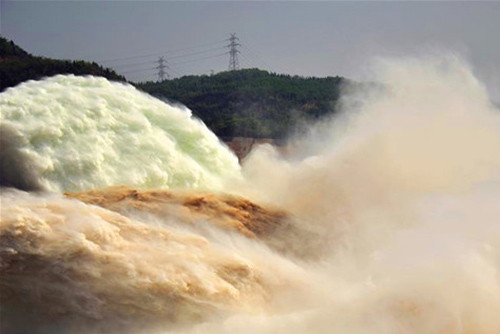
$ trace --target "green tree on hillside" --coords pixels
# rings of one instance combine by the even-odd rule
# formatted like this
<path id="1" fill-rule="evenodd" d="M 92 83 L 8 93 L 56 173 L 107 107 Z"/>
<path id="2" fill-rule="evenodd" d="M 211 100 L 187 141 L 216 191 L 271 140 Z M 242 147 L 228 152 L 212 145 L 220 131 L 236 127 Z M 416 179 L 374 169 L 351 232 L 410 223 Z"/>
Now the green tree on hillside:
<path id="1" fill-rule="evenodd" d="M 138 84 L 141 89 L 153 95 L 181 102 L 191 109 L 195 115 L 202 119 L 217 135 L 225 137 L 239 136 L 283 138 L 295 126 L 299 123 L 318 118 L 335 111 L 336 103 L 339 97 L 341 87 L 348 81 L 340 77 L 314 78 L 308 78 L 286 75 L 280 75 L 257 69 L 247 69 L 238 71 L 223 72 L 210 76 L 187 76 L 176 79 L 159 82 L 149 82 Z"/>

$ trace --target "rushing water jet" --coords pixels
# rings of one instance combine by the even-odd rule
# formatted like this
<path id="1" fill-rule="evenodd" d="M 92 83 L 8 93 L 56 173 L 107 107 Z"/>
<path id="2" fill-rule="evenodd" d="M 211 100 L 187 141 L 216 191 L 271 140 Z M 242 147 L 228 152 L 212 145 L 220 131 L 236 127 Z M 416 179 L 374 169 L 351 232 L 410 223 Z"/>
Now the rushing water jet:
<path id="1" fill-rule="evenodd" d="M 24 144 L 22 151 L 41 177 L 40 182 L 50 191 L 76 191 L 122 184 L 143 188 L 160 188 L 179 187 L 220 189 L 222 180 L 231 177 L 238 177 L 239 168 L 237 159 L 202 122 L 191 117 L 191 112 L 186 108 L 174 107 L 137 90 L 133 86 L 109 81 L 103 78 L 59 75 L 42 81 L 30 81 L 8 90 L 0 95 L 1 121 L 16 131 Z"/>

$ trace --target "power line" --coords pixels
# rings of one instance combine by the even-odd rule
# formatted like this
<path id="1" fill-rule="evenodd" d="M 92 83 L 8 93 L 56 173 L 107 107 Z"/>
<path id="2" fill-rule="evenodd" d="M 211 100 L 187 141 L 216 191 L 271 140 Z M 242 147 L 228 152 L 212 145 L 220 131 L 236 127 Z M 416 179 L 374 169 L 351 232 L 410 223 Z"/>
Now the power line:
<path id="1" fill-rule="evenodd" d="M 204 48 L 225 42 L 229 44 L 214 47 L 198 51 L 184 53 L 172 56 L 167 56 L 165 51 L 161 53 L 153 53 L 145 55 L 108 60 L 108 62 L 117 61 L 121 61 L 149 57 L 156 55 L 160 55 L 157 60 L 151 60 L 140 62 L 124 63 L 110 66 L 122 74 L 138 73 L 143 72 L 157 72 L 158 80 L 162 81 L 169 78 L 171 73 L 175 73 L 180 76 L 183 76 L 180 72 L 172 68 L 171 65 L 183 67 L 186 64 L 203 61 L 209 59 L 221 57 L 229 54 L 229 71 L 240 70 L 240 61 L 239 56 L 241 56 L 245 67 L 253 67 L 258 68 L 263 65 L 269 69 L 275 68 L 265 61 L 254 51 L 252 51 L 248 45 L 242 46 L 239 39 L 236 35 L 236 33 L 232 33 L 228 39 L 218 41 L 180 49 L 170 50 L 169 53 L 178 53 L 182 51 Z M 226 48 L 230 49 L 226 52 L 213 54 L 201 57 L 196 56 L 214 52 Z M 170 61 L 177 59 L 181 61 L 171 63 Z M 151 65 L 147 67 L 142 67 L 145 65 Z"/>
<path id="2" fill-rule="evenodd" d="M 249 51 L 247 47 L 245 47 L 243 51 L 245 52 L 241 53 L 241 55 L 245 57 L 247 60 L 251 60 L 253 62 L 251 63 L 257 64 L 258 67 L 263 67 L 261 66 L 268 67 L 260 60 L 259 60 L 254 56 L 247 51 Z"/>
<path id="3" fill-rule="evenodd" d="M 170 70 L 175 73 L 179 76 L 182 76 L 182 74 L 176 70 L 171 67 L 170 66 Z"/>
<path id="4" fill-rule="evenodd" d="M 150 71 L 155 71 L 156 73 L 156 68 L 148 67 L 150 68 L 144 68 L 138 69 L 127 71 L 119 72 L 119 74 L 126 74 L 139 72 Z"/>
<path id="5" fill-rule="evenodd" d="M 146 54 L 139 55 L 135 56 L 120 58 L 102 60 L 98 60 L 97 62 L 102 63 L 107 63 L 120 61 L 127 60 L 157 56 L 165 54 L 179 53 L 178 52 L 190 50 L 218 44 L 225 43 L 227 42 L 227 39 L 224 40 L 220 40 L 215 42 L 207 43 L 179 49 L 168 50 L 164 50 L 164 51 Z"/>
<path id="6" fill-rule="evenodd" d="M 112 68 L 116 68 L 131 67 L 140 65 L 151 64 L 156 63 L 156 61 L 151 61 L 150 59 L 150 61 L 139 63 L 137 63 L 113 65 Z"/>
<path id="7" fill-rule="evenodd" d="M 245 45 L 244 49 L 245 49 L 247 55 L 251 57 L 253 59 L 267 67 L 268 69 L 272 69 L 273 67 L 266 62 L 260 57 L 258 56 L 256 52 L 252 51 L 248 46 L 249 45 Z"/>
<path id="8" fill-rule="evenodd" d="M 178 66 L 177 65 L 183 64 L 190 63 L 202 60 L 214 58 L 223 56 L 228 54 L 229 53 L 225 52 L 220 54 L 204 57 L 195 59 L 187 61 L 180 62 L 174 63 L 171 64 Z"/>
<path id="9" fill-rule="evenodd" d="M 112 65 L 111 67 L 116 70 L 121 71 L 130 69 L 134 69 L 134 67 L 144 65 L 157 63 L 157 61 L 148 60 L 150 61 L 136 63 L 120 64 L 116 65 Z M 190 58 L 196 55 L 205 54 L 203 53 L 211 52 L 225 48 L 226 47 L 217 47 L 219 48 L 214 48 L 198 52 L 191 53 L 172 57 L 169 57 L 163 56 L 163 58 L 167 57 L 166 61 L 170 60 L 171 59 Z M 204 60 L 205 57 L 200 58 Z M 195 61 L 198 59 L 194 59 Z"/>
<path id="10" fill-rule="evenodd" d="M 170 59 L 176 59 L 180 58 L 189 57 L 193 55 L 196 55 L 206 53 L 208 52 L 220 50 L 225 48 L 225 46 L 221 47 L 219 47 L 206 50 L 198 52 L 181 55 L 170 57 L 167 58 Z"/>
<path id="11" fill-rule="evenodd" d="M 247 66 L 244 67 L 248 68 L 251 67 L 255 68 L 259 68 L 259 65 L 255 63 L 255 61 L 249 58 L 247 54 L 241 53 L 240 54 L 240 55 L 243 59 L 243 64 Z"/>
<path id="12" fill-rule="evenodd" d="M 195 55 L 197 55 L 222 49 L 226 47 L 219 47 L 217 48 L 213 48 L 208 50 L 192 53 L 176 56 L 172 57 L 163 56 L 165 59 L 165 57 L 168 59 L 166 60 L 184 58 L 189 58 Z M 133 67 L 133 66 L 149 64 L 155 63 L 158 61 L 154 61 L 150 60 L 146 62 L 136 63 L 120 64 L 110 66 L 113 68 Z"/>
<path id="13" fill-rule="evenodd" d="M 223 53 L 217 54 L 199 58 L 193 59 L 187 61 L 183 61 L 175 63 L 168 63 L 168 65 L 164 64 L 165 68 L 168 68 L 168 70 L 175 72 L 181 75 L 178 71 L 173 68 L 172 69 L 172 65 L 176 66 L 205 60 L 220 57 L 229 54 L 226 52 Z M 159 61 L 143 63 L 145 64 L 149 64 L 154 65 L 152 64 L 158 63 L 158 66 L 154 67 L 141 68 L 123 71 L 119 71 L 119 73 L 124 74 L 139 72 L 144 71 L 155 70 L 159 69 L 160 66 Z M 167 63 L 167 61 L 163 58 L 165 57 L 161 57 L 165 63 Z"/>

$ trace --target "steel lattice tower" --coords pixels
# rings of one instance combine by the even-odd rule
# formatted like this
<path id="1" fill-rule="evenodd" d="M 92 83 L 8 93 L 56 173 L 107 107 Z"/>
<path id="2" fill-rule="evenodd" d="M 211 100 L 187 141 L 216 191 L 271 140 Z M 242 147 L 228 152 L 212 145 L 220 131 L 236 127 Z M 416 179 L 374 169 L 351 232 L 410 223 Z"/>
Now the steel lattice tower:
<path id="1" fill-rule="evenodd" d="M 229 49 L 229 53 L 230 57 L 229 62 L 229 71 L 232 71 L 240 69 L 239 68 L 238 53 L 240 52 L 237 48 L 237 47 L 242 45 L 239 43 L 239 39 L 240 38 L 236 37 L 236 33 L 232 33 L 229 39 L 229 43 L 227 46 Z"/>
<path id="2" fill-rule="evenodd" d="M 157 69 L 158 69 L 158 79 L 160 82 L 165 80 L 165 76 L 167 78 L 169 78 L 169 73 L 164 70 L 170 68 L 167 66 L 163 56 L 158 58 L 158 64 L 160 64 L 156 67 L 154 68 Z"/>

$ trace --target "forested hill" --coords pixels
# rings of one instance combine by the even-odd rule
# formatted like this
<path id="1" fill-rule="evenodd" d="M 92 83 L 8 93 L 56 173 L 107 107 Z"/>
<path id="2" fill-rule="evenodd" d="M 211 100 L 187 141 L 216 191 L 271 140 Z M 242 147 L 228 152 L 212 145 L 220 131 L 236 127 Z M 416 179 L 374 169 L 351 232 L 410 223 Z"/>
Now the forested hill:
<path id="1" fill-rule="evenodd" d="M 292 129 L 302 122 L 317 118 L 335 111 L 335 106 L 340 93 L 341 86 L 348 81 L 340 77 L 312 78 L 284 75 L 280 75 L 257 69 L 245 69 L 240 71 L 223 72 L 209 76 L 187 76 L 158 83 L 150 82 L 136 85 L 141 89 L 155 96 L 181 102 L 192 110 L 194 114 L 200 118 L 220 137 L 231 137 L 238 136 L 260 138 L 282 138 Z"/>
<path id="2" fill-rule="evenodd" d="M 347 80 L 340 77 L 331 77 L 321 78 L 280 75 L 257 69 L 245 69 L 240 71 L 222 72 L 214 75 L 188 76 L 162 82 L 132 83 L 139 88 L 155 96 L 184 104 L 220 137 L 283 138 L 291 130 L 303 123 L 334 112 L 341 88 Z M 127 81 L 124 77 L 109 69 L 102 68 L 99 64 L 82 61 L 58 60 L 33 56 L 12 42 L 0 36 L 0 92 L 7 88 L 28 80 L 37 79 L 58 74 L 92 75 L 105 77 L 117 81 Z"/>
<path id="3" fill-rule="evenodd" d="M 47 58 L 33 56 L 12 42 L 1 36 L 0 37 L 0 92 L 9 87 L 14 86 L 24 81 L 60 74 L 91 75 L 106 77 L 111 80 L 125 81 L 124 77 L 111 70 L 102 68 L 99 64 L 82 61 L 58 60 Z"/>

